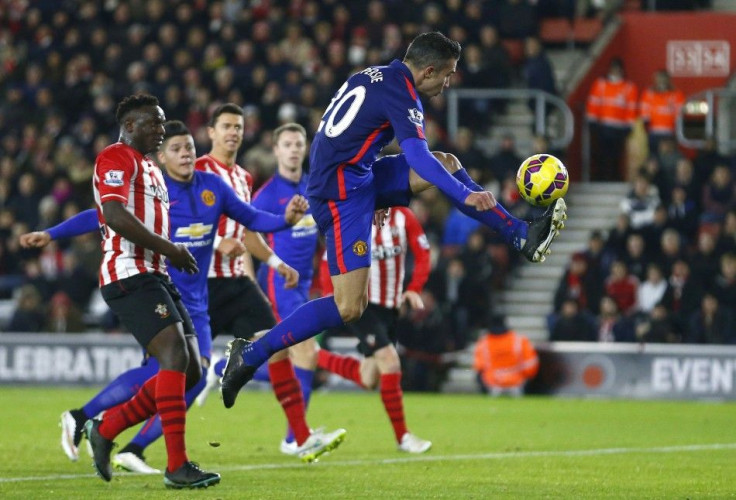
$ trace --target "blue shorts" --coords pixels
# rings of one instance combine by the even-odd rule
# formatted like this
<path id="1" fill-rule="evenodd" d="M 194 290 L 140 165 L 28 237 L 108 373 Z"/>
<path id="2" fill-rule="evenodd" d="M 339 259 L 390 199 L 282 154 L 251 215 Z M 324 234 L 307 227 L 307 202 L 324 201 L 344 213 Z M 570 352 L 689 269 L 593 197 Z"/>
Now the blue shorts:
<path id="1" fill-rule="evenodd" d="M 211 360 L 212 346 L 212 338 L 209 315 L 205 310 L 200 312 L 189 313 L 191 318 L 199 345 L 200 356 Z"/>
<path id="2" fill-rule="evenodd" d="M 308 301 L 312 280 L 304 280 L 300 279 L 298 284 L 295 288 L 289 289 L 284 288 L 285 279 L 272 268 L 266 268 L 262 265 L 258 273 L 258 279 L 260 287 L 266 294 L 271 304 L 272 310 L 278 322 L 289 315 L 296 309 Z"/>
<path id="3" fill-rule="evenodd" d="M 408 206 L 411 199 L 411 191 L 409 183 L 409 166 L 405 156 L 401 154 L 381 158 L 372 165 L 373 179 L 371 183 L 358 189 L 349 191 L 345 200 L 329 200 L 317 198 L 309 198 L 312 212 L 325 239 L 329 271 L 331 275 L 343 274 L 359 268 L 371 267 L 371 230 L 374 211 L 380 208 L 386 208 L 394 206 Z"/>

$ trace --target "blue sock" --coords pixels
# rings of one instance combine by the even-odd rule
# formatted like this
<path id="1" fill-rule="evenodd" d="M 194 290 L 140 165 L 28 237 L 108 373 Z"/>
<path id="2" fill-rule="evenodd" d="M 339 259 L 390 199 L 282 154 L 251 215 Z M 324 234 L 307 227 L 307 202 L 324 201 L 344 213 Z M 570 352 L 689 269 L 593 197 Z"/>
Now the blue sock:
<path id="1" fill-rule="evenodd" d="M 296 376 L 300 383 L 305 407 L 305 412 L 308 407 L 311 395 L 314 371 L 296 366 L 294 366 L 294 369 Z M 285 440 L 288 442 L 294 441 L 295 437 L 291 428 L 288 428 Z"/>
<path id="2" fill-rule="evenodd" d="M 528 233 L 528 224 L 508 213 L 502 205 L 498 204 L 492 210 L 480 212 L 469 206 L 462 203 L 452 203 L 463 213 L 481 222 L 495 231 L 502 235 L 505 241 L 516 249 L 521 250 Z M 473 181 L 465 169 L 461 169 L 452 174 L 455 178 L 473 191 L 483 191 L 484 189 Z"/>
<path id="3" fill-rule="evenodd" d="M 258 366 L 267 361 L 272 354 L 312 337 L 326 329 L 338 327 L 344 324 L 332 295 L 307 302 L 295 310 L 280 323 L 251 345 L 243 353 L 243 359 L 246 364 L 252 366 Z"/>
<path id="4" fill-rule="evenodd" d="M 217 376 L 222 378 L 224 371 L 227 361 L 227 358 L 223 356 L 214 366 L 214 371 Z"/>
<path id="5" fill-rule="evenodd" d="M 162 435 L 162 427 L 159 415 L 157 413 L 155 416 L 148 419 L 139 430 L 137 433 L 130 442 L 144 449 Z M 189 408 L 195 399 L 206 385 L 206 380 L 207 370 L 203 368 L 202 376 L 197 384 L 185 393 L 185 397 L 186 407 Z"/>
<path id="6" fill-rule="evenodd" d="M 269 370 L 267 362 L 260 365 L 257 369 L 253 377 L 253 380 L 264 382 L 270 382 L 270 377 Z"/>
<path id="7" fill-rule="evenodd" d="M 82 408 L 84 413 L 87 418 L 92 418 L 101 412 L 124 402 L 133 397 L 140 389 L 143 383 L 155 375 L 159 370 L 159 366 L 157 361 L 152 357 L 147 360 L 145 365 L 126 371 L 120 375 L 104 388 Z"/>

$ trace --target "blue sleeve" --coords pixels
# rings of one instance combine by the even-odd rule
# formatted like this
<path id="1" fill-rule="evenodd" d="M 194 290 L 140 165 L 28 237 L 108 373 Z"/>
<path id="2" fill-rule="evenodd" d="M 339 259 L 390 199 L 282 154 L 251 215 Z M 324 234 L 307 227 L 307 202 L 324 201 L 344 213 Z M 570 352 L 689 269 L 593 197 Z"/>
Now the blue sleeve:
<path id="1" fill-rule="evenodd" d="M 472 191 L 445 170 L 444 166 L 432 155 L 425 140 L 411 138 L 401 141 L 400 146 L 404 153 L 410 166 L 420 177 L 434 185 L 448 196 L 462 204 Z"/>
<path id="2" fill-rule="evenodd" d="M 248 229 L 255 232 L 262 232 L 266 233 L 280 231 L 291 226 L 286 222 L 285 217 L 256 209 L 251 205 L 240 200 L 232 189 L 220 179 L 218 178 L 221 184 L 220 191 L 223 197 L 224 203 L 223 207 L 226 215 L 232 219 L 242 224 Z"/>
<path id="3" fill-rule="evenodd" d="M 95 232 L 99 230 L 98 218 L 96 209 L 90 209 L 79 213 L 67 220 L 46 230 L 50 235 L 52 240 L 65 239 L 91 232 Z"/>

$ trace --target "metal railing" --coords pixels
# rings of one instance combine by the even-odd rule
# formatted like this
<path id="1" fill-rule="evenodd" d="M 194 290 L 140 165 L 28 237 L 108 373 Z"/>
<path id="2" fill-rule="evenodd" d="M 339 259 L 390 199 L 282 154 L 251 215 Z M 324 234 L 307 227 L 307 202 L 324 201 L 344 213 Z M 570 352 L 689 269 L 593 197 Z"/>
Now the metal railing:
<path id="1" fill-rule="evenodd" d="M 725 154 L 730 154 L 736 150 L 736 89 L 717 88 L 700 92 L 687 97 L 685 104 L 678 113 L 676 124 L 676 135 L 678 143 L 689 148 L 703 148 L 708 140 L 715 140 L 719 151 Z M 692 133 L 692 123 L 702 121 L 702 125 L 696 128 L 702 130 L 701 137 L 688 137 L 688 122 Z"/>
<path id="2" fill-rule="evenodd" d="M 546 119 L 548 114 L 546 110 L 549 104 L 560 111 L 563 119 L 562 128 L 562 133 L 560 137 L 547 137 L 550 149 L 565 149 L 572 140 L 574 132 L 574 117 L 568 105 L 562 98 L 540 90 L 528 89 L 452 89 L 447 92 L 448 108 L 448 133 L 451 140 L 455 140 L 460 123 L 459 115 L 460 111 L 459 103 L 461 99 L 476 100 L 501 100 L 505 101 L 524 100 L 534 100 L 533 120 L 534 134 L 548 136 L 547 131 Z"/>

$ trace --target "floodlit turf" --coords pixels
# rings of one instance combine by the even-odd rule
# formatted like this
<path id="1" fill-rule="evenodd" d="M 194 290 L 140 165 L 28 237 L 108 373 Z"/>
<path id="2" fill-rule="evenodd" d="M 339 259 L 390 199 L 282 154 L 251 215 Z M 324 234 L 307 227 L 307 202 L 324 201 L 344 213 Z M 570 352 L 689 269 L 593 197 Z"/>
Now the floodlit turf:
<path id="1" fill-rule="evenodd" d="M 495 400 L 478 395 L 406 395 L 406 410 L 411 430 L 435 443 L 432 451 L 420 457 L 397 453 L 388 421 L 376 393 L 315 393 L 309 417 L 310 426 L 344 427 L 349 431 L 342 447 L 316 464 L 305 465 L 278 452 L 284 419 L 271 393 L 250 391 L 241 394 L 234 408 L 226 411 L 215 395 L 201 408 L 194 407 L 188 416 L 187 435 L 189 456 L 204 468 L 222 473 L 221 485 L 193 492 L 165 490 L 161 476 L 145 476 L 117 473 L 110 484 L 95 477 L 85 450 L 77 463 L 68 462 L 59 445 L 58 415 L 64 410 L 82 404 L 93 391 L 73 389 L 0 388 L 0 458 L 0 498 L 158 498 L 346 498 L 392 499 L 397 498 L 681 498 L 732 497 L 736 491 L 736 405 L 723 403 L 614 401 L 536 398 Z M 166 465 L 162 440 L 148 450 L 149 463 L 161 469 Z M 117 440 L 124 445 L 128 432 Z"/>

